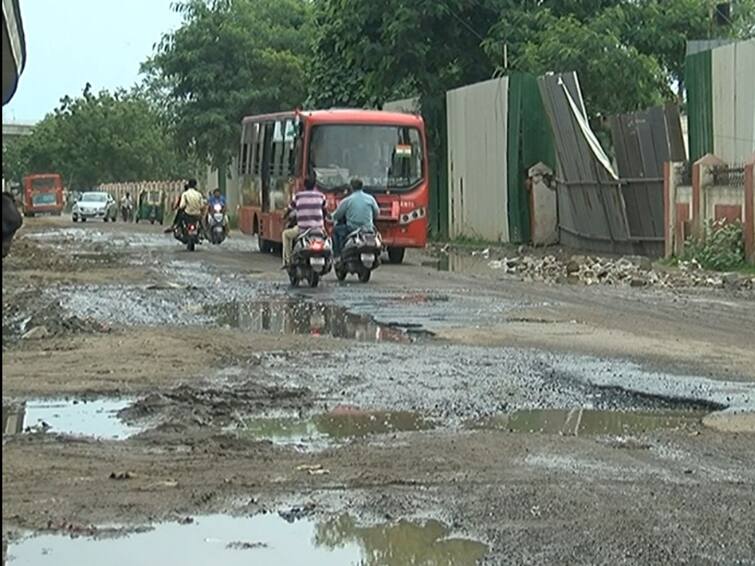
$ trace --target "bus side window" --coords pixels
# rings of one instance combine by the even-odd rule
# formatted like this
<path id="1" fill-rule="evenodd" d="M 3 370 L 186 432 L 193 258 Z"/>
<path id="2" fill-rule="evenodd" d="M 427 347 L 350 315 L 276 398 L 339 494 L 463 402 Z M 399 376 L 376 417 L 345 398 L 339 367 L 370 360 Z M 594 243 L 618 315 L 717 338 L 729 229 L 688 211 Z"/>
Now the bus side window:
<path id="1" fill-rule="evenodd" d="M 282 164 L 282 174 L 288 177 L 294 176 L 294 169 L 295 155 L 294 151 L 296 138 L 293 120 L 285 120 L 284 127 L 284 152 Z"/>
<path id="2" fill-rule="evenodd" d="M 248 132 L 250 128 L 250 124 L 244 123 L 242 125 L 242 131 L 241 142 L 239 151 L 238 168 L 238 173 L 242 175 L 246 173 L 248 161 Z"/>
<path id="3" fill-rule="evenodd" d="M 254 172 L 254 166 L 257 161 L 256 157 L 257 153 L 257 133 L 259 129 L 259 124 L 255 123 L 249 125 L 246 134 L 247 145 L 246 148 L 247 153 L 246 164 L 246 174 L 251 176 Z"/>
<path id="4" fill-rule="evenodd" d="M 265 124 L 256 124 L 255 149 L 253 153 L 254 157 L 254 163 L 252 171 L 253 175 L 257 176 L 261 174 L 261 167 L 263 159 L 264 143 L 264 138 Z"/>
<path id="5" fill-rule="evenodd" d="M 279 177 L 283 175 L 283 168 L 284 138 L 283 123 L 279 120 L 274 123 L 274 127 L 272 145 L 272 154 L 270 164 L 270 172 L 272 177 Z"/>

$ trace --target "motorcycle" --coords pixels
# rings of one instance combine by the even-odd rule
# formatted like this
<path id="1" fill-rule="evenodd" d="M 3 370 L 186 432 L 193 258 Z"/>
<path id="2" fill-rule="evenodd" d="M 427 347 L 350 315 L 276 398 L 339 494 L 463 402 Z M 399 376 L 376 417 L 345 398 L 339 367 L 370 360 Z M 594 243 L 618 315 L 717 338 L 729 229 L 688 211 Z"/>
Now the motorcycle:
<path id="1" fill-rule="evenodd" d="M 309 229 L 298 236 L 293 245 L 291 262 L 288 268 L 288 273 L 291 285 L 295 287 L 299 285 L 300 281 L 306 280 L 311 288 L 317 287 L 322 276 L 326 274 L 332 269 L 333 261 L 331 241 L 324 233 L 318 230 Z"/>
<path id="2" fill-rule="evenodd" d="M 336 259 L 334 270 L 339 281 L 343 281 L 348 274 L 357 274 L 360 282 L 365 283 L 370 280 L 372 271 L 380 265 L 380 257 L 383 246 L 381 235 L 375 229 L 361 228 L 349 234 L 346 239 L 340 257 Z"/>
<path id="3" fill-rule="evenodd" d="M 188 251 L 193 252 L 195 249 L 196 245 L 200 243 L 200 226 L 199 219 L 195 217 L 187 217 L 174 229 L 174 237 L 186 245 Z"/>
<path id="4" fill-rule="evenodd" d="M 223 242 L 226 236 L 224 225 L 224 216 L 222 204 L 215 204 L 212 211 L 208 215 L 208 236 L 211 243 L 217 245 Z"/>

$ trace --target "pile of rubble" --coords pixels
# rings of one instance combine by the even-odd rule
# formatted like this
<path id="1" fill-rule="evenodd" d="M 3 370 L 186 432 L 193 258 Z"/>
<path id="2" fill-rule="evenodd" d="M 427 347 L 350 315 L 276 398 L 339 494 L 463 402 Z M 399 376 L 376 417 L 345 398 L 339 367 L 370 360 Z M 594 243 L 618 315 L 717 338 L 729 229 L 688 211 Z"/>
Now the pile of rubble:
<path id="1" fill-rule="evenodd" d="M 748 289 L 755 289 L 755 276 L 736 273 L 716 273 L 704 271 L 696 261 L 679 263 L 678 269 L 665 271 L 656 270 L 649 258 L 641 256 L 625 256 L 617 259 L 577 255 L 566 258 L 560 258 L 554 255 L 536 256 L 520 255 L 489 261 L 488 266 L 492 269 L 501 270 L 505 273 L 514 274 L 525 280 L 535 280 L 556 283 L 576 283 L 588 285 L 622 285 L 636 287 L 654 286 L 664 288 L 693 287 L 724 288 L 733 290 Z"/>

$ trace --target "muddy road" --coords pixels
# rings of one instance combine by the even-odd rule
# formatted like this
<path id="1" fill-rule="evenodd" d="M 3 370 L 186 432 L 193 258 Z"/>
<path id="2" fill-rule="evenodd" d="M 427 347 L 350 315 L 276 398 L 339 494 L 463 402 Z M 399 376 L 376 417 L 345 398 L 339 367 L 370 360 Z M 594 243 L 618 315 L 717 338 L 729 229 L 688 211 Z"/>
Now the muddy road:
<path id="1" fill-rule="evenodd" d="M 8 565 L 82 564 L 108 553 L 110 564 L 471 564 L 540 563 L 631 564 L 643 563 L 755 564 L 755 289 L 661 288 L 651 285 L 590 285 L 525 281 L 460 253 L 450 262 L 427 252 L 408 253 L 405 265 L 382 265 L 368 285 L 327 277 L 318 289 L 290 289 L 275 256 L 258 254 L 255 239 L 234 233 L 220 248 L 204 245 L 191 254 L 154 226 L 91 223 L 76 226 L 63 218 L 28 220 L 3 267 L 3 556 Z"/>

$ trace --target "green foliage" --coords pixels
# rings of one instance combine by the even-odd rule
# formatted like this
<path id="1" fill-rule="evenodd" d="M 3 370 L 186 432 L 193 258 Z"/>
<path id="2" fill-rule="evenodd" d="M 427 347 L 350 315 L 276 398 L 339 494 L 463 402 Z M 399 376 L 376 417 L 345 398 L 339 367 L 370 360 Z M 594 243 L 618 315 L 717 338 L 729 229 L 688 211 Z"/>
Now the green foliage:
<path id="1" fill-rule="evenodd" d="M 696 260 L 703 268 L 718 271 L 727 271 L 737 269 L 743 265 L 745 260 L 744 249 L 743 230 L 740 222 L 730 222 L 716 221 L 710 223 L 706 229 L 705 238 L 693 238 L 686 241 L 683 254 L 681 259 L 687 261 Z"/>
<path id="2" fill-rule="evenodd" d="M 146 87 L 153 96 L 164 101 L 171 110 L 175 134 L 183 146 L 202 159 L 210 158 L 216 167 L 225 167 L 237 150 L 240 136 L 240 122 L 244 115 L 293 109 L 304 101 L 307 81 L 306 66 L 310 45 L 310 2 L 303 0 L 189 0 L 175 4 L 175 9 L 183 15 L 183 23 L 177 30 L 163 37 L 154 54 L 142 67 L 147 76 Z"/>
<path id="3" fill-rule="evenodd" d="M 717 27 L 710 16 L 715 0 L 457 0 L 375 1 L 361 0 L 316 0 L 313 71 L 308 102 L 314 106 L 378 104 L 393 98 L 416 95 L 426 98 L 442 95 L 446 90 L 492 77 L 496 70 L 501 71 L 506 57 L 509 69 L 536 73 L 568 71 L 578 72 L 589 112 L 593 115 L 636 110 L 672 98 L 671 85 L 682 80 L 687 39 L 703 39 L 713 37 L 743 37 L 754 34 L 755 0 L 742 0 L 734 5 L 731 26 Z"/>
<path id="4" fill-rule="evenodd" d="M 481 46 L 483 35 L 496 20 L 501 9 L 510 3 L 503 0 L 448 0 L 440 3 L 435 0 L 387 0 L 380 2 L 369 0 L 320 0 L 316 3 L 313 72 L 308 105 L 324 107 L 348 104 L 379 104 L 393 98 L 442 93 L 451 88 L 488 78 L 495 67 Z"/>
<path id="5" fill-rule="evenodd" d="M 720 37 L 742 38 L 750 36 L 755 32 L 755 0 L 741 0 L 733 5 L 732 19 L 729 25 L 721 27 L 716 25 L 711 15 L 714 7 L 718 0 L 647 0 L 643 2 L 621 2 L 619 6 L 606 11 L 605 16 L 611 20 L 623 42 L 636 48 L 639 52 L 656 60 L 662 68 L 668 81 L 678 81 L 680 88 L 683 82 L 687 40 Z"/>
<path id="6" fill-rule="evenodd" d="M 601 14 L 585 22 L 572 15 L 556 16 L 548 8 L 531 12 L 522 12 L 510 18 L 501 19 L 485 43 L 487 49 L 492 52 L 504 43 L 508 44 L 509 68 L 541 75 L 550 71 L 577 71 L 587 109 L 593 115 L 605 115 L 639 109 L 660 103 L 669 93 L 663 70 L 654 58 L 640 53 L 634 46 L 623 43 L 613 18 Z"/>
<path id="7" fill-rule="evenodd" d="M 3 150 L 3 174 L 6 178 L 20 181 L 23 176 L 31 173 L 54 172 L 62 174 L 66 185 L 72 189 L 93 187 L 101 183 L 174 178 L 182 178 L 192 171 L 193 165 L 180 158 L 169 132 L 161 121 L 158 113 L 145 97 L 136 92 L 117 91 L 113 93 L 103 91 L 94 95 L 88 84 L 80 98 L 64 97 L 57 108 L 36 125 L 31 135 L 12 142 Z"/>

